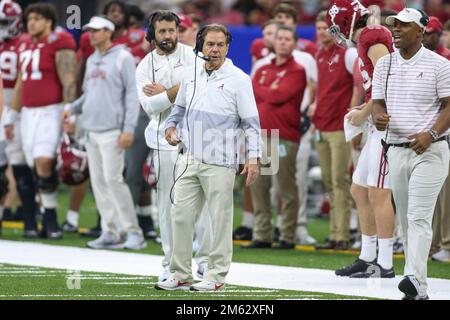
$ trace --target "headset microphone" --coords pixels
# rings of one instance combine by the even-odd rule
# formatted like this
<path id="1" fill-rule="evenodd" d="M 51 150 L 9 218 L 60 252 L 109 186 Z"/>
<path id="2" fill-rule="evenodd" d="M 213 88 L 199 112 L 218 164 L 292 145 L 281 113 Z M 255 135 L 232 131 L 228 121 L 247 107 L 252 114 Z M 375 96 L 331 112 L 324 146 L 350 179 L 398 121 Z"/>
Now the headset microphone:
<path id="1" fill-rule="evenodd" d="M 202 56 L 197 53 L 199 52 L 196 52 L 195 48 L 194 51 L 197 57 L 198 57 L 204 60 L 205 61 L 211 61 L 211 58 L 207 56 Z"/>

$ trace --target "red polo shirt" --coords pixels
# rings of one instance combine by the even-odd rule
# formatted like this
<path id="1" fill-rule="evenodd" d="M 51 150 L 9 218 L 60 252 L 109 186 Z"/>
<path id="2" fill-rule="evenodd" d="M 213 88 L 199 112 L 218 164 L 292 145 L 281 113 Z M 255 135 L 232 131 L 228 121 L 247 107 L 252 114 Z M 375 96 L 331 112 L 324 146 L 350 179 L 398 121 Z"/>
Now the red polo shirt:
<path id="1" fill-rule="evenodd" d="M 346 49 L 333 44 L 328 50 L 323 47 L 319 47 L 316 57 L 318 68 L 318 75 L 316 109 L 313 119 L 313 123 L 319 131 L 329 132 L 343 130 L 344 117 L 347 112 L 351 102 L 353 86 L 353 75 L 346 69 L 345 60 Z"/>
<path id="2" fill-rule="evenodd" d="M 304 92 L 307 86 L 306 73 L 303 67 L 299 64 L 292 57 L 283 64 L 279 66 L 276 65 L 276 58 L 273 59 L 271 63 L 262 67 L 257 70 L 253 79 L 253 86 L 262 129 L 279 129 L 280 139 L 288 140 L 297 143 L 300 141 L 300 107 Z"/>
<path id="3" fill-rule="evenodd" d="M 437 48 L 436 53 L 448 59 L 449 61 L 450 59 L 450 50 L 446 48 L 441 44 L 439 44 L 441 45 Z"/>

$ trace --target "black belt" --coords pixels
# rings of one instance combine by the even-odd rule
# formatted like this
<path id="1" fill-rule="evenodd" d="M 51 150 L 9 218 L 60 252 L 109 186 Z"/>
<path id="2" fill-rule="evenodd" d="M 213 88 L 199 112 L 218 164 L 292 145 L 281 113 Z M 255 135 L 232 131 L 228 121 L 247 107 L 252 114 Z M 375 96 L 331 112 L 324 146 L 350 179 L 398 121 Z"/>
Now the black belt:
<path id="1" fill-rule="evenodd" d="M 399 147 L 410 148 L 412 142 L 406 142 L 404 143 L 392 144 L 388 144 L 388 146 Z M 432 143 L 442 141 L 447 141 L 448 136 L 443 136 L 432 142 Z"/>

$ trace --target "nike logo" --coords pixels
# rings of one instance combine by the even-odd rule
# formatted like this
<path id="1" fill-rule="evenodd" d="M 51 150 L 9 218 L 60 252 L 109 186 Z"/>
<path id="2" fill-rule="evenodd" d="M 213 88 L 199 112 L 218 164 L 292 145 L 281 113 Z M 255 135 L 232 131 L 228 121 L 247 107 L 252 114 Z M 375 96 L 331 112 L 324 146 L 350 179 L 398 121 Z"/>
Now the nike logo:
<path id="1" fill-rule="evenodd" d="M 223 287 L 224 284 L 216 284 L 214 285 L 215 289 L 216 290 L 221 289 L 219 288 Z"/>
<path id="2" fill-rule="evenodd" d="M 159 68 L 154 70 L 156 72 L 158 72 L 162 67 Z"/>

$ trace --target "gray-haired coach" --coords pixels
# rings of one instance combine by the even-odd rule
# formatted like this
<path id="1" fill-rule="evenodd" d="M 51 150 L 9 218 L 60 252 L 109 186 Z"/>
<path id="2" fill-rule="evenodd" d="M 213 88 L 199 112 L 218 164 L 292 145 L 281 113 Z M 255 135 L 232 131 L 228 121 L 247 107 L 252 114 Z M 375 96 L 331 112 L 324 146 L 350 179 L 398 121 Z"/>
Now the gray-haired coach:
<path id="1" fill-rule="evenodd" d="M 399 289 L 405 294 L 404 298 L 417 300 L 428 299 L 427 290 L 427 261 L 432 238 L 432 219 L 437 197 L 449 171 L 449 148 L 446 140 L 450 123 L 450 61 L 423 47 L 421 43 L 428 18 L 425 14 L 415 9 L 406 8 L 395 16 L 388 17 L 386 22 L 393 26 L 394 43 L 398 51 L 381 58 L 375 68 L 372 86 L 372 95 L 374 103 L 373 118 L 378 131 L 387 129 L 388 162 L 393 194 L 404 240 L 406 261 L 403 280 L 399 284 Z"/>
<path id="2" fill-rule="evenodd" d="M 259 118 L 250 78 L 226 58 L 232 37 L 224 25 L 207 25 L 199 31 L 196 49 L 205 56 L 206 62 L 199 60 L 185 71 L 173 109 L 166 123 L 166 139 L 172 145 L 177 145 L 181 141 L 186 147 L 178 162 L 174 192 L 174 203 L 172 207 L 173 251 L 170 264 L 171 276 L 166 281 L 158 282 L 155 288 L 169 290 L 180 290 L 215 291 L 222 288 L 231 263 L 232 253 L 233 188 L 238 165 L 239 143 L 237 138 L 244 135 L 247 158 L 242 174 L 247 174 L 247 185 L 253 184 L 259 174 L 258 159 L 261 155 L 261 143 Z M 191 254 L 194 224 L 206 201 L 208 205 L 212 226 L 212 246 L 209 254 L 207 271 L 200 283 L 192 284 Z"/>

